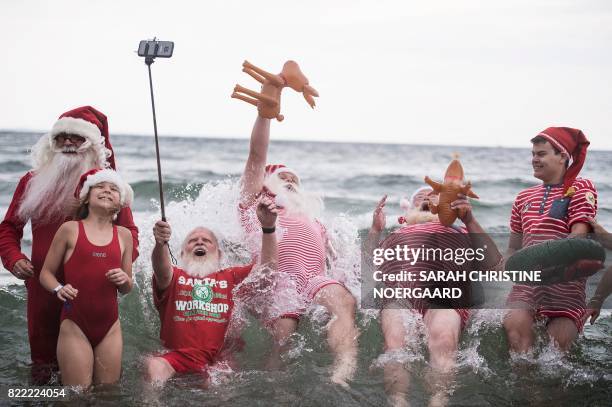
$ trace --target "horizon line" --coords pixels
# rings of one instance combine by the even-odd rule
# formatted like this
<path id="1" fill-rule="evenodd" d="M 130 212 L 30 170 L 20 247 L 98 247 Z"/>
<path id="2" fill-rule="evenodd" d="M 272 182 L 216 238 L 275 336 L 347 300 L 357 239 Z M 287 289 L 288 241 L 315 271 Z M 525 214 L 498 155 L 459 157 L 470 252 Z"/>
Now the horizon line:
<path id="1" fill-rule="evenodd" d="M 467 144 L 406 143 L 390 141 L 347 141 L 331 140 L 309 139 L 297 139 L 275 138 L 276 141 L 302 143 L 307 142 L 325 144 L 360 144 L 383 145 L 409 145 L 439 147 L 460 147 L 483 148 L 525 149 L 528 149 L 528 146 L 489 145 Z M 191 139 L 195 139 L 199 138 L 203 139 L 220 140 L 249 140 L 249 137 L 241 137 L 233 135 L 199 135 L 193 134 L 189 135 L 159 134 L 159 138 Z M 48 131 L 2 128 L 0 134 L 5 133 L 44 134 Z M 113 134 L 113 137 L 153 137 L 153 133 L 149 134 L 125 133 L 118 132 Z M 597 148 L 591 146 L 590 151 L 612 152 L 612 148 Z"/>

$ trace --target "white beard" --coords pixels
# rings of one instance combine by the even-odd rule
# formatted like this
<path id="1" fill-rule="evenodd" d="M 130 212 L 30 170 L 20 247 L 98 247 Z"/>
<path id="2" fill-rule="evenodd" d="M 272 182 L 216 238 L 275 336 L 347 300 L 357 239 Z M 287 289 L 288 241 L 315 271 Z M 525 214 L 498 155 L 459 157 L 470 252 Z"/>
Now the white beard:
<path id="1" fill-rule="evenodd" d="M 438 221 L 438 216 L 433 214 L 428 210 L 410 209 L 406 211 L 404 217 L 406 225 L 410 225 L 421 224 L 436 221 Z"/>
<path id="2" fill-rule="evenodd" d="M 323 209 L 323 203 L 321 198 L 315 194 L 304 192 L 301 187 L 289 182 L 283 180 L 276 175 L 271 175 L 265 180 L 264 184 L 270 191 L 276 195 L 275 205 L 284 207 L 287 215 L 304 215 L 313 220 L 320 217 Z"/>
<path id="3" fill-rule="evenodd" d="M 38 223 L 50 223 L 63 220 L 75 210 L 77 204 L 74 193 L 81 175 L 85 172 L 94 167 L 95 155 L 91 149 L 84 153 L 71 154 L 55 153 L 50 161 L 36 169 L 33 176 L 28 183 L 17 215 L 26 222 L 29 218 Z M 72 147 L 66 151 L 75 151 Z"/>
<path id="4" fill-rule="evenodd" d="M 181 257 L 180 266 L 186 273 L 193 277 L 202 278 L 206 276 L 215 272 L 219 271 L 220 265 L 218 257 L 209 257 L 208 255 L 203 258 L 189 254 L 184 254 Z"/>

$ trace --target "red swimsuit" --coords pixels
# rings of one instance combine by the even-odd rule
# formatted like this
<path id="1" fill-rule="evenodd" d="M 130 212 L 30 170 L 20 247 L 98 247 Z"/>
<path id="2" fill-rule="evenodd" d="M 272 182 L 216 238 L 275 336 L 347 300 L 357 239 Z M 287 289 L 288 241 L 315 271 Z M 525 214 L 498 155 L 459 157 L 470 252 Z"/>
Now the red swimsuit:
<path id="1" fill-rule="evenodd" d="M 104 276 L 110 269 L 121 268 L 121 251 L 118 236 L 117 226 L 113 225 L 113 238 L 107 246 L 97 246 L 90 243 L 86 235 L 83 224 L 80 220 L 78 236 L 74 251 L 69 259 L 64 265 L 65 284 L 70 284 L 79 291 L 74 301 L 67 301 L 62 309 L 61 320 L 69 319 L 79 326 L 94 348 L 98 345 L 118 318 L 117 287 Z"/>

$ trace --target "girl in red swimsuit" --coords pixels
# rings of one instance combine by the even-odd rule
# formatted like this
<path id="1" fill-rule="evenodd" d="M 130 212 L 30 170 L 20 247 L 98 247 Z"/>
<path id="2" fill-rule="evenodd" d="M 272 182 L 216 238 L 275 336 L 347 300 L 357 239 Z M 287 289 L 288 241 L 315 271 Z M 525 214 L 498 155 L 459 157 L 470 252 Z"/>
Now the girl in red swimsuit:
<path id="1" fill-rule="evenodd" d="M 123 206 L 129 206 L 133 194 L 131 188 L 113 170 L 107 169 L 102 170 L 96 169 L 83 174 L 75 192 L 80 205 L 75 220 L 64 223 L 57 231 L 40 274 L 41 285 L 56 294 L 59 300 L 64 302 L 57 348 L 57 357 L 63 385 L 88 387 L 92 384 L 117 382 L 120 376 L 122 352 L 122 337 L 118 313 L 117 292 L 128 293 L 132 287 L 132 238 L 128 229 L 113 224 L 113 219 Z M 65 284 L 61 284 L 55 276 L 62 264 Z"/>

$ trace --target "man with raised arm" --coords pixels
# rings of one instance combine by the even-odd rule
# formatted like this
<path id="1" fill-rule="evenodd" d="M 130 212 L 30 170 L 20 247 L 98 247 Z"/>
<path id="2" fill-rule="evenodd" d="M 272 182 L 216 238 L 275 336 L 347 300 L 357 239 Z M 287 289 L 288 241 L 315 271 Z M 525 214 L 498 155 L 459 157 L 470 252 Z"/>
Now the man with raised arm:
<path id="1" fill-rule="evenodd" d="M 17 278 L 25 281 L 27 292 L 27 308 L 28 330 L 32 363 L 32 378 L 35 384 L 44 384 L 49 380 L 51 371 L 57 364 L 56 351 L 62 305 L 54 293 L 49 292 L 39 283 L 39 275 L 55 233 L 65 221 L 72 219 L 79 204 L 73 196 L 81 175 L 92 168 L 115 168 L 115 162 L 110 142 L 106 115 L 89 106 L 83 106 L 62 114 L 49 132 L 41 137 L 32 149 L 33 168 L 20 179 L 4 219 L 0 225 L 0 254 L 4 267 Z M 138 256 L 138 230 L 134 223 L 130 208 L 126 207 L 120 210 L 114 223 L 129 229 L 133 239 L 133 260 Z M 21 251 L 21 243 L 24 228 L 30 220 L 32 228 L 32 252 L 30 257 Z M 60 267 L 56 276 L 63 283 L 63 271 Z"/>
<path id="2" fill-rule="evenodd" d="M 220 262 L 222 254 L 217 237 L 211 230 L 203 227 L 196 227 L 185 237 L 180 254 L 181 266 L 173 268 L 167 243 L 171 235 L 170 224 L 159 220 L 154 227 L 155 246 L 152 254 L 154 303 L 159 313 L 161 324 L 160 337 L 164 346 L 169 352 L 147 358 L 145 365 L 147 381 L 160 386 L 176 374 L 198 373 L 206 377 L 208 368 L 213 364 L 222 348 L 233 308 L 233 289 L 247 277 L 253 268 L 254 264 L 233 267 L 220 270 Z M 256 205 L 257 218 L 262 226 L 261 251 L 258 256 L 261 265 L 274 268 L 277 262 L 277 248 L 275 230 L 277 211 L 273 201 L 264 197 Z"/>
<path id="3" fill-rule="evenodd" d="M 407 406 L 410 374 L 400 356 L 410 342 L 414 340 L 416 332 L 409 329 L 405 323 L 411 312 L 422 317 L 426 332 L 430 370 L 426 379 L 432 394 L 429 405 L 434 406 L 446 405 L 448 401 L 448 392 L 453 376 L 460 337 L 471 314 L 470 306 L 475 301 L 469 283 L 445 282 L 436 281 L 419 282 L 419 273 L 423 271 L 440 270 L 449 272 L 460 268 L 466 270 L 487 270 L 501 260 L 501 256 L 494 243 L 484 231 L 473 214 L 471 205 L 466 196 L 460 194 L 450 207 L 460 212 L 459 218 L 465 227 L 442 225 L 437 216 L 429 211 L 430 202 L 437 199 L 430 186 L 423 186 L 414 192 L 408 202 L 405 215 L 398 219 L 402 226 L 380 241 L 386 225 L 384 209 L 387 196 L 383 197 L 374 211 L 366 247 L 368 258 L 377 250 L 394 250 L 400 247 L 420 248 L 462 251 L 468 248 L 488 248 L 488 252 L 482 261 L 469 261 L 464 264 L 440 258 L 420 256 L 415 259 L 393 259 L 380 264 L 380 272 L 388 276 L 410 273 L 412 280 L 399 282 L 393 279 L 385 281 L 385 286 L 392 288 L 430 289 L 458 287 L 462 288 L 462 298 L 456 301 L 448 300 L 435 301 L 421 298 L 396 298 L 386 299 L 381 312 L 381 327 L 384 338 L 384 352 L 391 357 L 384 365 L 384 380 L 389 404 L 393 406 Z"/>
<path id="4" fill-rule="evenodd" d="M 278 270 L 286 275 L 286 282 L 291 283 L 296 291 L 302 306 L 282 300 L 287 297 L 279 294 L 273 307 L 281 310 L 280 317 L 270 321 L 264 321 L 271 329 L 274 341 L 272 353 L 269 363 L 270 367 L 278 367 L 280 356 L 291 334 L 296 331 L 300 317 L 304 314 L 306 307 L 313 303 L 321 305 L 332 315 L 327 334 L 327 340 L 335 359 L 331 378 L 333 382 L 343 385 L 352 378 L 356 368 L 357 340 L 358 333 L 355 324 L 355 299 L 341 283 L 327 276 L 326 264 L 327 254 L 332 252 L 325 227 L 318 219 L 322 209 L 322 202 L 320 198 L 304 191 L 301 180 L 296 172 L 283 165 L 266 165 L 270 131 L 270 120 L 258 116 L 252 130 L 249 153 L 241 183 L 240 217 L 245 231 L 252 239 L 260 233 L 260 226 L 253 214 L 257 199 L 261 196 L 273 198 L 279 210 L 278 248 L 279 252 Z"/>

